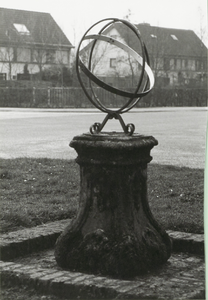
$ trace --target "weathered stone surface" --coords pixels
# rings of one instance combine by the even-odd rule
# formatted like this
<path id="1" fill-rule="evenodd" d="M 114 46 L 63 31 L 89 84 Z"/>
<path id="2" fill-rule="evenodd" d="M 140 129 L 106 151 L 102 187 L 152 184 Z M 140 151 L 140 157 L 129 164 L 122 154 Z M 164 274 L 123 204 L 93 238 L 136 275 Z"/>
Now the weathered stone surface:
<path id="1" fill-rule="evenodd" d="M 167 234 L 154 219 L 149 208 L 147 196 L 147 163 L 151 162 L 150 150 L 158 143 L 153 137 L 149 136 L 134 135 L 129 137 L 123 134 L 107 134 L 103 133 L 96 135 L 84 134 L 73 139 L 70 145 L 75 148 L 78 154 L 77 162 L 80 166 L 80 204 L 78 216 L 64 231 L 58 239 L 56 244 L 55 255 L 57 262 L 62 268 L 89 273 L 108 275 L 123 278 L 127 278 L 142 274 L 166 262 L 171 255 L 171 242 Z"/>
<path id="2" fill-rule="evenodd" d="M 71 219 L 52 222 L 27 229 L 23 229 L 13 232 L 9 232 L 10 239 L 7 238 L 7 234 L 3 234 L 0 239 L 1 257 L 2 260 L 10 259 L 38 251 L 39 248 L 40 251 L 51 247 L 51 245 L 54 246 L 57 238 L 63 231 L 67 225 L 71 224 Z M 204 255 L 204 234 L 200 234 L 186 233 L 168 230 L 167 232 L 172 240 L 172 251 L 187 252 L 195 254 Z M 185 243 L 179 244 L 182 238 L 187 236 L 191 237 L 193 242 L 192 245 L 184 239 Z M 28 240 L 29 248 L 26 249 L 21 246 L 26 236 Z M 40 244 L 37 245 L 37 239 L 40 235 L 43 239 L 43 242 L 40 250 Z M 15 247 L 16 251 L 10 251 L 9 247 L 13 248 Z M 47 231 L 48 236 L 42 234 Z M 47 242 L 50 241 L 50 243 Z M 0 266 L 1 269 L 1 263 Z"/>

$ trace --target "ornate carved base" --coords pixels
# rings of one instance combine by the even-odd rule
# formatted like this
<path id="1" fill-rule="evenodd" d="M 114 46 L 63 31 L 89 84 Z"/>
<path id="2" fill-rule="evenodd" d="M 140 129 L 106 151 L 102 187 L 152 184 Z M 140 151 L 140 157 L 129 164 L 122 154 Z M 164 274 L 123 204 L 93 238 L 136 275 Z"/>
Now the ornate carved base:
<path id="1" fill-rule="evenodd" d="M 146 272 L 166 262 L 171 254 L 171 242 L 167 234 L 154 219 L 149 208 L 147 196 L 147 163 L 151 161 L 150 150 L 158 143 L 153 137 L 136 135 L 130 137 L 123 134 L 101 134 L 95 135 L 85 134 L 75 137 L 70 144 L 78 153 L 77 162 L 80 166 L 80 204 L 78 216 L 64 231 L 58 239 L 56 244 L 55 255 L 58 265 L 71 270 L 97 274 L 108 275 L 120 278 L 129 278 Z"/>

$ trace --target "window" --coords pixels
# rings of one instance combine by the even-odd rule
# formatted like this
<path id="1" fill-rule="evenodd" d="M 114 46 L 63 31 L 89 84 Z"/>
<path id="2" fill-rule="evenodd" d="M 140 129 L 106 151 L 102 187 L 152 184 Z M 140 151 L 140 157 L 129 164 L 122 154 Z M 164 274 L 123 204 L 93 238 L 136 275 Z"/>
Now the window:
<path id="1" fill-rule="evenodd" d="M 175 60 L 174 59 L 170 59 L 170 68 L 171 70 L 175 69 Z"/>
<path id="2" fill-rule="evenodd" d="M 182 66 L 182 60 L 180 59 L 179 59 L 174 58 L 170 59 L 170 69 L 173 70 L 180 70 Z"/>
<path id="3" fill-rule="evenodd" d="M 152 34 L 151 33 L 151 37 L 156 39 L 158 37 L 156 35 Z"/>
<path id="4" fill-rule="evenodd" d="M 69 62 L 69 51 L 59 50 L 57 50 L 56 53 L 56 57 L 58 62 L 65 64 L 68 64 Z"/>
<path id="5" fill-rule="evenodd" d="M 30 33 L 26 26 L 23 24 L 19 24 L 15 23 L 13 24 L 15 28 L 18 32 L 19 34 L 24 35 L 30 35 Z"/>
<path id="6" fill-rule="evenodd" d="M 176 69 L 179 70 L 181 69 L 181 59 L 176 59 Z"/>
<path id="7" fill-rule="evenodd" d="M 165 70 L 169 70 L 170 68 L 170 60 L 168 58 L 164 58 L 164 68 Z"/>
<path id="8" fill-rule="evenodd" d="M 31 53 L 30 49 L 24 48 L 17 48 L 17 59 L 15 59 L 19 62 L 29 62 L 31 59 Z"/>
<path id="9" fill-rule="evenodd" d="M 45 58 L 44 52 L 43 50 L 37 49 L 32 49 L 31 52 L 31 60 L 32 62 L 36 62 L 40 63 L 44 62 L 44 56 Z"/>
<path id="10" fill-rule="evenodd" d="M 46 63 L 55 63 L 55 51 L 53 50 L 50 50 L 46 51 Z"/>
<path id="11" fill-rule="evenodd" d="M 7 74 L 5 73 L 0 73 L 0 80 L 6 80 L 6 78 Z"/>
<path id="12" fill-rule="evenodd" d="M 196 68 L 199 72 L 200 71 L 205 69 L 205 63 L 204 65 L 203 61 L 198 61 L 200 60 L 196 61 Z"/>
<path id="13" fill-rule="evenodd" d="M 173 34 L 171 34 L 172 39 L 174 40 L 178 40 L 178 38 Z"/>
<path id="14" fill-rule="evenodd" d="M 17 60 L 17 48 L 15 48 L 17 47 L 13 48 L 13 61 L 16 62 Z"/>
<path id="15" fill-rule="evenodd" d="M 110 61 L 110 66 L 111 68 L 115 68 L 116 66 L 116 58 L 111 58 Z"/>
<path id="16" fill-rule="evenodd" d="M 182 59 L 182 61 L 181 65 L 182 69 L 185 69 L 187 65 L 187 61 L 184 59 Z"/>
<path id="17" fill-rule="evenodd" d="M 164 67 L 164 60 L 162 58 L 158 58 L 157 63 L 157 67 L 161 69 L 165 68 Z"/>
<path id="18" fill-rule="evenodd" d="M 195 61 L 196 60 L 188 60 L 188 69 L 191 70 L 196 70 Z"/>
<path id="19" fill-rule="evenodd" d="M 0 61 L 13 61 L 14 57 L 14 49 L 11 47 L 0 47 Z"/>

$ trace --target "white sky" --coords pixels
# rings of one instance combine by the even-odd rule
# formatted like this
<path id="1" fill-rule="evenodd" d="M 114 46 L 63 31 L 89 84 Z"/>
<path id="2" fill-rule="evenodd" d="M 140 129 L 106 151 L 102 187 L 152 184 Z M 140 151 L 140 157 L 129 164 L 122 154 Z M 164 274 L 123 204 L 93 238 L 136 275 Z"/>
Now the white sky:
<path id="1" fill-rule="evenodd" d="M 96 22 L 102 19 L 111 17 L 122 18 L 127 15 L 129 10 L 131 11 L 130 21 L 136 24 L 144 22 L 150 23 L 152 25 L 164 27 L 184 29 L 190 29 L 195 31 L 199 36 L 202 28 L 207 30 L 207 0 L 119 0 L 51 0 L 0 0 L 0 7 L 46 12 L 50 13 L 55 20 L 64 32 L 72 44 L 76 46 L 87 29 Z M 207 41 L 207 33 L 202 34 Z"/>

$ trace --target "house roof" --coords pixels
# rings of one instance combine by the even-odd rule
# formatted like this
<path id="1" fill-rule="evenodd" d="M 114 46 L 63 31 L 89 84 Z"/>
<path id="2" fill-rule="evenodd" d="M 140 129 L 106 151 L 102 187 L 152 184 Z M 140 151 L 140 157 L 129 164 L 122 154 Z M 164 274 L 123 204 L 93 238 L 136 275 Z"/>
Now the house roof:
<path id="1" fill-rule="evenodd" d="M 144 23 L 136 25 L 136 26 L 140 33 L 149 53 L 158 52 L 158 54 L 173 56 L 190 57 L 207 57 L 207 48 L 199 38 L 192 30 L 176 29 L 166 28 L 153 26 Z M 135 40 L 135 33 L 126 26 L 124 26 L 120 23 L 115 23 L 105 30 L 104 34 L 110 33 L 113 26 L 119 33 L 121 37 L 125 40 L 128 45 L 134 49 L 136 48 Z"/>
<path id="2" fill-rule="evenodd" d="M 56 46 L 58 45 L 62 47 L 70 48 L 74 47 L 72 45 L 63 32 L 49 13 L 38 12 L 21 10 L 2 8 L 0 8 L 0 44 L 5 43 L 9 44 L 22 43 L 42 45 L 46 45 Z"/>

